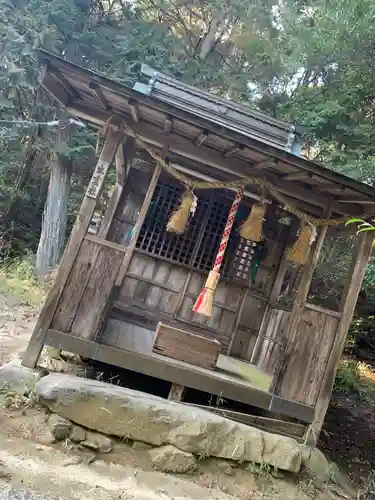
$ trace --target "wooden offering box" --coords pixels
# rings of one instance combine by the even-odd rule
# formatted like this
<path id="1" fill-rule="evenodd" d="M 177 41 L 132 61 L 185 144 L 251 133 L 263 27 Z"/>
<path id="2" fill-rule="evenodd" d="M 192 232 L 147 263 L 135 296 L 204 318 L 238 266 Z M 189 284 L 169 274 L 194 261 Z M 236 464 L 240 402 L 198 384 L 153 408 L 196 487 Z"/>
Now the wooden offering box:
<path id="1" fill-rule="evenodd" d="M 221 350 L 221 344 L 216 340 L 211 339 L 169 326 L 159 322 L 156 332 L 156 337 L 153 348 L 153 352 L 165 356 L 207 369 L 215 370 L 217 361 Z"/>

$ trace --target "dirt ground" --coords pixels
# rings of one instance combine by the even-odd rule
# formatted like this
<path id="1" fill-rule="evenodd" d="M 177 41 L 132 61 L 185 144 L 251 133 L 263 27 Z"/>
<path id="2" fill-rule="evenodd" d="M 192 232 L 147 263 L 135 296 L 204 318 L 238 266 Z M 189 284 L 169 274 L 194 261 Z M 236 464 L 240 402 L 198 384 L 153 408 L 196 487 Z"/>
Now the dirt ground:
<path id="1" fill-rule="evenodd" d="M 334 394 L 327 414 L 324 427 L 319 446 L 324 453 L 338 464 L 341 470 L 345 471 L 352 483 L 360 485 L 368 482 L 368 478 L 374 477 L 375 465 L 375 409 L 373 405 L 364 401 L 355 395 L 345 396 L 338 394 Z M 375 500 L 375 489 L 367 494 L 366 500 Z"/>
<path id="2" fill-rule="evenodd" d="M 26 348 L 28 340 L 30 336 L 38 314 L 38 307 L 28 305 L 24 305 L 0 295 L 0 365 L 1 365 L 20 355 Z"/>
<path id="3" fill-rule="evenodd" d="M 57 495 L 63 498 L 93 499 L 93 490 L 105 500 L 124 498 L 151 499 L 210 499 L 227 500 L 237 498 L 244 500 L 290 500 L 371 499 L 369 495 L 365 497 L 350 496 L 341 492 L 333 485 L 318 486 L 309 478 L 299 478 L 297 482 L 291 477 L 276 478 L 269 474 L 255 474 L 238 463 L 229 472 L 224 464 L 217 460 L 206 460 L 199 464 L 199 472 L 196 476 L 181 477 L 162 474 L 151 470 L 147 451 L 133 451 L 130 443 L 117 442 L 111 454 L 97 457 L 80 449 L 72 447 L 69 443 L 53 444 L 46 424 L 47 414 L 43 409 L 35 407 L 27 408 L 23 407 L 8 409 L 0 406 L 0 480 L 16 486 L 22 485 L 42 492 Z M 348 472 L 352 481 L 358 485 L 375 467 L 375 419 L 370 410 L 362 407 L 358 402 L 349 404 L 344 400 L 335 398 L 329 412 L 321 445 L 322 450 Z M 37 308 L 9 301 L 0 296 L 0 365 L 21 354 L 25 349 L 38 313 Z"/>

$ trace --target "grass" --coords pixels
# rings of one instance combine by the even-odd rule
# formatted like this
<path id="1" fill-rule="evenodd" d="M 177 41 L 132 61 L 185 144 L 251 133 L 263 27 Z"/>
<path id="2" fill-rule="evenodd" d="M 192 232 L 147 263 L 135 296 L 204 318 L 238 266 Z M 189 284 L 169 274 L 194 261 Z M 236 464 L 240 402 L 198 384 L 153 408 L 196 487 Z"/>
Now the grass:
<path id="1" fill-rule="evenodd" d="M 358 494 L 357 500 L 367 500 L 370 496 L 370 495 L 374 496 L 375 494 L 375 471 L 371 471 L 362 489 Z"/>
<path id="2" fill-rule="evenodd" d="M 343 359 L 340 364 L 335 381 L 335 390 L 346 395 L 355 394 L 366 400 L 374 402 L 375 398 L 375 372 L 368 364 L 350 359 Z"/>
<path id="3" fill-rule="evenodd" d="M 47 286 L 45 283 L 41 283 L 36 277 L 35 272 L 35 268 L 32 255 L 28 255 L 21 259 L 15 259 L 8 263 L 0 265 L 0 295 L 9 296 L 21 304 L 28 305 L 39 306 L 42 302 L 46 292 Z"/>

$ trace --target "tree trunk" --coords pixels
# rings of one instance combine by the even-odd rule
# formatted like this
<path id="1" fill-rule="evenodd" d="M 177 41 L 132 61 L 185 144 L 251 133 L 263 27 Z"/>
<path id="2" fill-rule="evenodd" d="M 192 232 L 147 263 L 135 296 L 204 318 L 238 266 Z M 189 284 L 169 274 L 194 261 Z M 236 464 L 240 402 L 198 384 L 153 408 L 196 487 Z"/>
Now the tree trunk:
<path id="1" fill-rule="evenodd" d="M 72 168 L 72 160 L 65 156 L 59 154 L 55 154 L 50 176 L 47 198 L 44 210 L 41 236 L 38 245 L 36 264 L 36 272 L 39 277 L 44 277 L 48 271 L 54 269 L 58 264 L 64 248 L 66 234 L 68 213 L 68 198 Z M 68 126 L 65 130 L 60 130 L 58 140 L 62 142 L 69 135 Z"/>

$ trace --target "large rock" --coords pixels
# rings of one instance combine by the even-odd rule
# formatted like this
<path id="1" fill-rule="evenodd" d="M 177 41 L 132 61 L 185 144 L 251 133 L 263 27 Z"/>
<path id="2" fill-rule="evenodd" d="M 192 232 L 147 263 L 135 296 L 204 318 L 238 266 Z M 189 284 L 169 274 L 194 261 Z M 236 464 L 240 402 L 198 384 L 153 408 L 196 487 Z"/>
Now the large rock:
<path id="1" fill-rule="evenodd" d="M 205 457 L 211 456 L 245 462 L 268 463 L 279 469 L 297 472 L 301 465 L 301 447 L 294 439 L 271 434 L 227 419 L 209 412 L 140 392 L 100 382 L 67 375 L 51 374 L 37 382 L 36 391 L 39 401 L 54 412 L 84 427 L 106 434 L 148 443 L 155 446 L 170 444 L 175 446 L 181 450 Z"/>
<path id="2" fill-rule="evenodd" d="M 80 443 L 84 446 L 100 453 L 110 453 L 112 450 L 112 443 L 111 439 L 104 435 L 92 432 L 86 432 L 86 439 Z"/>
<path id="3" fill-rule="evenodd" d="M 10 362 L 0 367 L 0 392 L 7 393 L 14 392 L 21 395 L 28 395 L 33 392 L 34 392 L 36 383 L 44 374 L 44 372 L 37 370 L 33 370 L 23 366 L 20 359 L 15 359 Z"/>
<path id="4" fill-rule="evenodd" d="M 332 466 L 328 461 L 324 454 L 316 448 L 305 446 L 302 449 L 302 464 L 307 471 L 313 476 L 320 480 L 328 480 L 330 475 L 331 471 L 333 471 Z"/>
<path id="5" fill-rule="evenodd" d="M 193 454 L 178 449 L 172 445 L 168 445 L 153 449 L 149 452 L 153 467 L 163 472 L 184 473 L 191 473 L 196 471 L 198 467 L 197 464 L 197 460 Z"/>
<path id="6" fill-rule="evenodd" d="M 72 430 L 70 434 L 70 440 L 75 443 L 79 443 L 86 440 L 86 430 L 78 426 L 73 426 Z"/>
<path id="7" fill-rule="evenodd" d="M 72 424 L 68 419 L 64 418 L 57 414 L 53 413 L 50 417 L 48 422 L 52 434 L 55 440 L 62 441 L 69 438 L 72 428 Z"/>

